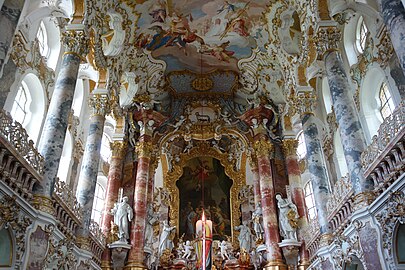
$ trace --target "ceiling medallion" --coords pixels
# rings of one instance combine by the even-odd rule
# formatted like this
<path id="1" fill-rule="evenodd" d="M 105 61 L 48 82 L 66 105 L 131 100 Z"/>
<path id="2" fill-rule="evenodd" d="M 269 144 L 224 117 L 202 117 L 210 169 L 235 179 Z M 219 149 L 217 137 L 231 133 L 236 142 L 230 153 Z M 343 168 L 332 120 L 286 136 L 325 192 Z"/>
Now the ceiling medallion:
<path id="1" fill-rule="evenodd" d="M 212 89 L 214 84 L 213 80 L 208 77 L 204 76 L 198 76 L 198 77 L 194 79 L 191 83 L 191 86 L 194 90 L 199 91 L 208 91 Z"/>

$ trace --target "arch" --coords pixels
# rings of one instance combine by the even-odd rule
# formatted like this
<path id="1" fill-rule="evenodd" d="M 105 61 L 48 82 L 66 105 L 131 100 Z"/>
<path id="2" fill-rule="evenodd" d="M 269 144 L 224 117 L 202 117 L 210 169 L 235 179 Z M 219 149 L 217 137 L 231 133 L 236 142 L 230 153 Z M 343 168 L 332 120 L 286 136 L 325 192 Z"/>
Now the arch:
<path id="1" fill-rule="evenodd" d="M 10 230 L 3 227 L 0 231 L 0 269 L 12 269 L 13 267 L 15 257 L 14 253 L 14 244 L 13 235 Z"/>
<path id="2" fill-rule="evenodd" d="M 46 113 L 45 108 L 47 104 L 46 94 L 44 89 L 39 79 L 34 73 L 28 73 L 22 76 L 20 81 L 19 81 L 14 84 L 15 86 L 8 96 L 7 101 L 5 107 L 6 110 L 11 112 L 13 104 L 17 96 L 19 89 L 23 84 L 26 86 L 27 94 L 29 95 L 26 106 L 26 114 L 24 122 L 22 124 L 26 130 L 28 134 L 30 139 L 34 141 L 35 144 L 38 144 L 38 140 L 40 132 L 42 128 Z M 30 120 L 35 119 L 35 122 Z"/>
<path id="3" fill-rule="evenodd" d="M 379 110 L 379 101 L 378 96 L 381 83 L 386 79 L 384 71 L 378 66 L 372 65 L 369 69 L 364 78 L 360 90 L 360 116 L 367 128 L 364 132 L 369 143 L 372 137 L 377 133 L 379 127 L 383 120 L 381 114 Z"/>

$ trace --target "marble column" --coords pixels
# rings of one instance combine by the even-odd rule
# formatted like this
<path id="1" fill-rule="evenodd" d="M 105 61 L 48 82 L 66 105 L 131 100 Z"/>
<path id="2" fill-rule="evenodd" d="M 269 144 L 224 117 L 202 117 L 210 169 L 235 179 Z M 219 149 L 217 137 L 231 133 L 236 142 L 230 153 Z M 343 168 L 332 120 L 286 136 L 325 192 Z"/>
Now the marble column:
<path id="1" fill-rule="evenodd" d="M 250 157 L 250 165 L 252 173 L 253 179 L 253 186 L 254 198 L 255 208 L 259 202 L 260 204 L 261 202 L 260 183 L 260 181 L 258 169 L 257 158 L 252 153 L 253 157 Z"/>
<path id="2" fill-rule="evenodd" d="M 146 223 L 146 216 L 148 193 L 148 191 L 151 153 L 153 148 L 150 135 L 142 134 L 137 144 L 136 149 L 138 157 L 138 164 L 136 178 L 134 197 L 134 216 L 133 225 L 134 231 L 131 232 L 131 249 L 128 255 L 128 261 L 125 269 L 135 270 L 140 269 L 146 269 L 144 262 L 144 247 L 145 243 L 144 239 L 144 235 Z"/>
<path id="3" fill-rule="evenodd" d="M 71 172 L 69 185 L 72 191 L 73 191 L 75 195 L 76 193 L 78 181 L 78 170 L 80 162 L 81 162 L 84 151 L 83 147 L 81 143 L 82 142 L 77 141 L 73 150 L 73 156 L 72 154 L 73 162 Z"/>
<path id="4" fill-rule="evenodd" d="M 287 269 L 283 261 L 282 253 L 278 243 L 281 242 L 278 223 L 277 212 L 277 207 L 275 201 L 275 196 L 273 180 L 273 175 L 271 167 L 270 154 L 274 152 L 274 148 L 267 135 L 260 134 L 254 143 L 254 147 L 257 157 L 260 186 L 261 200 L 263 215 L 263 222 L 265 234 L 264 235 L 264 239 L 267 249 L 267 263 L 264 269 L 270 270 L 271 269 Z"/>
<path id="5" fill-rule="evenodd" d="M 340 135 L 344 152 L 345 158 L 353 188 L 356 196 L 361 198 L 371 196 L 371 190 L 373 190 L 373 181 L 365 179 L 361 163 L 361 155 L 366 146 L 364 136 L 352 95 L 351 86 L 350 88 L 349 80 L 344 68 L 343 63 L 338 51 L 332 51 L 327 52 L 324 56 L 325 66 L 333 104 L 337 122 L 339 126 Z"/>
<path id="6" fill-rule="evenodd" d="M 51 197 L 53 192 L 55 181 L 63 148 L 68 122 L 68 117 L 71 109 L 80 62 L 87 53 L 88 49 L 88 40 L 86 34 L 82 31 L 72 31 L 65 31 L 62 37 L 62 42 L 65 47 L 65 52 L 63 56 L 62 62 L 50 103 L 41 138 L 39 147 L 39 151 L 44 158 L 44 172 L 41 185 L 35 187 L 34 205 L 46 211 L 46 208 L 52 209 Z"/>
<path id="7" fill-rule="evenodd" d="M 127 143 L 124 141 L 115 141 L 110 144 L 112 155 L 110 159 L 110 163 L 108 175 L 107 186 L 105 201 L 105 206 L 103 212 L 101 227 L 105 235 L 107 236 L 111 229 L 111 223 L 113 220 L 113 216 L 110 212 L 114 205 L 118 200 L 118 194 L 121 187 L 123 172 L 123 159 L 125 155 L 127 147 Z M 111 258 L 109 249 L 105 249 L 102 255 L 102 269 L 110 269 Z"/>
<path id="8" fill-rule="evenodd" d="M 320 227 L 320 232 L 326 236 L 330 235 L 331 230 L 328 224 L 326 203 L 330 193 L 330 189 L 324 156 L 321 144 L 320 135 L 320 130 L 318 126 L 318 121 L 312 113 L 306 112 L 302 117 L 302 125 L 307 151 L 307 164 L 313 189 L 316 208 L 317 210 L 317 215 Z"/>
<path id="9" fill-rule="evenodd" d="M 380 12 L 386 26 L 390 34 L 391 41 L 394 49 L 398 57 L 402 70 L 405 76 L 405 15 L 405 11 L 404 6 L 401 2 L 401 0 L 379 0 Z"/>
<path id="10" fill-rule="evenodd" d="M 78 231 L 78 236 L 84 239 L 88 237 L 91 218 L 91 214 L 96 186 L 100 156 L 100 151 L 106 113 L 108 112 L 108 98 L 106 94 L 93 94 L 89 101 L 89 104 L 92 110 L 92 114 L 90 117 L 89 129 L 84 152 L 82 162 L 76 195 L 77 195 L 77 199 L 83 209 L 84 214 L 82 224 Z"/>
<path id="11" fill-rule="evenodd" d="M 301 181 L 301 172 L 299 167 L 298 158 L 296 152 L 298 145 L 298 141 L 293 138 L 287 138 L 283 140 L 283 153 L 284 153 L 290 188 L 292 200 L 296 205 L 300 219 L 300 227 L 303 228 L 307 223 L 307 209 L 305 203 L 305 195 L 303 189 L 303 184 Z M 304 245 L 300 246 L 300 269 L 305 269 L 309 264 L 309 254 Z M 302 237 L 300 236 L 300 241 L 304 242 Z"/>

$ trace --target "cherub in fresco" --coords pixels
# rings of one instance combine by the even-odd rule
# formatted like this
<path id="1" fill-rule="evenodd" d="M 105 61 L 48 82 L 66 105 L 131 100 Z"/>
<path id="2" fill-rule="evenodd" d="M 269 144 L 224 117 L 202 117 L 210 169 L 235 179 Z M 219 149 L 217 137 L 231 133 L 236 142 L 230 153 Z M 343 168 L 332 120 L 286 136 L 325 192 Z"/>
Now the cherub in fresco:
<path id="1" fill-rule="evenodd" d="M 234 52 L 226 49 L 229 46 L 230 42 L 231 41 L 226 41 L 228 42 L 225 42 L 220 45 L 216 45 L 208 46 L 209 45 L 202 46 L 202 48 L 201 52 L 204 53 L 209 54 L 213 56 L 219 60 L 219 61 L 230 62 L 230 60 L 234 54 Z"/>
<path id="2" fill-rule="evenodd" d="M 227 24 L 224 31 L 220 36 L 220 39 L 222 39 L 228 35 L 228 33 L 233 32 L 237 33 L 241 36 L 245 37 L 249 36 L 249 35 L 246 24 L 246 18 L 248 18 L 247 11 L 250 2 L 247 2 L 244 7 L 236 12 L 228 13 L 226 17 L 228 20 Z"/>
<path id="3" fill-rule="evenodd" d="M 149 14 L 153 19 L 151 23 L 164 23 L 167 15 L 166 10 L 165 3 L 161 1 L 159 1 L 158 5 L 154 5 L 151 9 L 151 11 Z"/>

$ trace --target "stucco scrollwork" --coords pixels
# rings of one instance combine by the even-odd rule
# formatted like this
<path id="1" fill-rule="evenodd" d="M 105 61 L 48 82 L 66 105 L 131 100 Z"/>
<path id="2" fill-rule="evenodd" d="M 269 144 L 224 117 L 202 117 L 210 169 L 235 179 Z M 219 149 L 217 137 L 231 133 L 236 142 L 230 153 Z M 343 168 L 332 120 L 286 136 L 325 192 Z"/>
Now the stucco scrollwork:
<path id="1" fill-rule="evenodd" d="M 382 246 L 384 250 L 385 256 L 384 256 L 389 266 L 389 269 L 397 269 L 394 262 L 393 245 L 392 239 L 394 238 L 395 229 L 398 223 L 405 224 L 405 195 L 403 191 L 396 191 L 392 192 L 382 211 L 376 216 L 376 218 L 380 225 L 382 229 Z"/>

